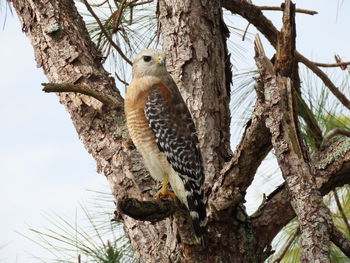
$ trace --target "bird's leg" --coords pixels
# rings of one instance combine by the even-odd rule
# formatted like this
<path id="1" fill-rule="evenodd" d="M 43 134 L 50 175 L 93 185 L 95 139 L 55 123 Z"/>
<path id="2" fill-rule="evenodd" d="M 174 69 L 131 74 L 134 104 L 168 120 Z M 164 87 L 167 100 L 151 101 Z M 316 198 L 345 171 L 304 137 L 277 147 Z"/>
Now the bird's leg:
<path id="1" fill-rule="evenodd" d="M 135 146 L 131 138 L 126 138 L 128 139 L 123 139 L 123 143 L 125 148 L 129 150 L 131 150 L 135 149 Z"/>
<path id="2" fill-rule="evenodd" d="M 155 199 L 162 199 L 168 197 L 175 198 L 176 196 L 175 194 L 167 189 L 169 179 L 169 175 L 166 173 L 163 180 L 162 184 L 162 188 L 153 196 Z"/>

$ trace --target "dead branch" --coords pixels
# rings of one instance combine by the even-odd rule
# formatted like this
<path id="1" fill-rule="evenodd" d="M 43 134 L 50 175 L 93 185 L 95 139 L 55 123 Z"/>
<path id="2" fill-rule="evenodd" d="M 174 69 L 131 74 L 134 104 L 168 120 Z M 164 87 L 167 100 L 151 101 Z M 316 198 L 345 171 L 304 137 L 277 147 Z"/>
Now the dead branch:
<path id="1" fill-rule="evenodd" d="M 78 93 L 90 96 L 98 100 L 104 104 L 108 106 L 118 108 L 121 106 L 121 102 L 116 98 L 112 96 L 105 94 L 102 93 L 96 90 L 92 89 L 85 85 L 81 84 L 58 83 L 57 83 L 43 83 L 40 85 L 44 86 L 43 91 L 48 93 L 57 92 L 57 93 L 68 92 Z"/>
<path id="2" fill-rule="evenodd" d="M 253 180 L 257 170 L 261 163 L 272 148 L 271 143 L 271 136 L 265 125 L 265 117 L 263 113 L 262 106 L 263 98 L 258 96 L 251 118 L 247 123 L 242 137 L 233 155 L 233 158 L 227 163 L 226 163 L 221 172 L 221 175 L 215 183 L 212 190 L 209 200 L 209 207 L 213 208 L 214 211 L 220 211 L 236 205 L 243 200 L 246 190 L 250 185 Z M 258 93 L 261 89 L 258 82 L 255 87 Z"/>
<path id="3" fill-rule="evenodd" d="M 144 2 L 140 1 L 142 2 L 135 1 L 128 4 L 128 6 L 134 7 L 137 6 L 146 4 L 154 2 L 152 1 L 154 0 L 150 0 L 146 1 L 142 1 Z"/>
<path id="4" fill-rule="evenodd" d="M 121 21 L 122 15 L 123 12 L 126 6 L 126 1 L 128 0 L 123 0 L 118 10 L 113 13 L 113 26 L 112 33 L 116 33 L 117 32 Z"/>
<path id="5" fill-rule="evenodd" d="M 346 69 L 346 66 L 350 65 L 350 62 L 346 62 L 334 63 L 327 63 L 313 62 L 316 66 L 321 67 L 339 67 L 343 69 L 343 70 Z"/>
<path id="6" fill-rule="evenodd" d="M 224 8 L 225 8 L 233 13 L 241 15 L 244 18 L 250 23 L 254 25 L 267 39 L 276 50 L 277 47 L 277 39 L 278 31 L 271 21 L 265 17 L 260 9 L 256 6 L 246 1 L 232 0 L 223 0 L 222 4 Z M 325 73 L 316 66 L 313 62 L 309 60 L 301 54 L 296 51 L 295 54 L 297 61 L 302 63 L 313 71 L 339 100 L 346 107 L 350 110 L 350 102 L 339 90 L 333 83 Z"/>
<path id="7" fill-rule="evenodd" d="M 143 201 L 133 198 L 126 198 L 118 201 L 117 206 L 118 210 L 122 213 L 127 215 L 137 220 L 144 221 L 157 222 L 162 220 L 172 215 L 176 210 L 178 206 L 176 200 L 161 200 Z"/>
<path id="8" fill-rule="evenodd" d="M 302 55 L 300 53 L 296 52 L 296 57 L 298 61 L 302 63 L 314 72 L 323 82 L 329 89 L 333 94 L 343 105 L 349 109 L 350 109 L 350 102 L 346 97 L 335 85 L 329 78 L 326 73 L 325 73 L 311 61 Z"/>
<path id="9" fill-rule="evenodd" d="M 336 63 L 340 63 L 341 65 L 342 61 L 339 55 L 336 54 L 334 57 L 336 61 Z M 347 66 L 343 65 L 342 66 L 338 66 L 343 70 L 346 70 L 347 68 Z"/>
<path id="10" fill-rule="evenodd" d="M 129 85 L 129 83 L 120 77 L 117 73 L 116 71 L 115 74 L 115 75 L 118 80 L 122 83 L 127 86 Z"/>
<path id="11" fill-rule="evenodd" d="M 255 37 L 254 46 L 255 53 L 255 57 L 254 58 L 258 69 L 261 75 L 268 76 L 272 76 L 274 73 L 274 67 L 271 61 L 266 56 L 261 40 L 259 35 L 258 33 Z"/>
<path id="12" fill-rule="evenodd" d="M 265 94 L 269 94 L 265 99 L 266 126 L 270 130 L 273 148 L 287 186 L 292 205 L 300 223 L 300 227 L 302 240 L 302 250 L 301 257 L 303 262 L 322 260 L 322 262 L 330 262 L 329 255 L 329 227 L 332 223 L 330 212 L 327 207 L 324 206 L 321 194 L 317 188 L 315 178 L 310 168 L 307 154 L 299 133 L 298 124 L 298 120 L 295 107 L 296 103 L 295 89 L 293 89 L 292 78 L 294 68 L 295 40 L 295 7 L 290 0 L 286 0 L 284 4 L 283 21 L 283 27 L 278 35 L 276 60 L 274 66 L 276 75 L 268 77 L 260 73 L 262 81 L 264 85 Z"/>
<path id="13" fill-rule="evenodd" d="M 350 260 L 350 242 L 342 232 L 334 226 L 333 227 L 331 233 L 331 241 L 347 256 Z"/>
<path id="14" fill-rule="evenodd" d="M 335 142 L 323 152 L 318 153 L 313 162 L 315 171 L 317 186 L 323 196 L 336 187 L 340 187 L 350 183 L 350 177 L 348 176 L 350 172 L 350 139 Z M 253 226 L 259 237 L 259 242 L 264 246 L 268 245 L 281 229 L 291 220 L 296 216 L 291 206 L 287 190 L 284 183 L 267 196 L 266 200 L 259 209 L 257 216 L 252 217 Z M 337 159 L 329 159 L 328 156 L 333 156 L 336 155 Z M 346 148 L 344 153 L 340 156 L 339 153 Z"/>
<path id="15" fill-rule="evenodd" d="M 99 7 L 107 3 L 109 0 L 106 0 L 104 1 L 99 4 L 89 4 L 90 6 L 95 7 Z"/>
<path id="16" fill-rule="evenodd" d="M 280 7 L 274 6 L 258 6 L 256 7 L 260 9 L 260 10 L 269 11 L 282 11 L 284 10 Z M 295 12 L 296 11 L 298 13 L 302 13 L 310 15 L 315 15 L 319 13 L 316 11 L 304 9 L 296 8 Z"/>
<path id="17" fill-rule="evenodd" d="M 342 128 L 335 128 L 330 131 L 324 136 L 323 141 L 321 145 L 321 149 L 323 149 L 327 146 L 328 146 L 332 138 L 338 135 L 342 135 L 348 137 L 350 137 L 350 131 L 346 129 Z"/>

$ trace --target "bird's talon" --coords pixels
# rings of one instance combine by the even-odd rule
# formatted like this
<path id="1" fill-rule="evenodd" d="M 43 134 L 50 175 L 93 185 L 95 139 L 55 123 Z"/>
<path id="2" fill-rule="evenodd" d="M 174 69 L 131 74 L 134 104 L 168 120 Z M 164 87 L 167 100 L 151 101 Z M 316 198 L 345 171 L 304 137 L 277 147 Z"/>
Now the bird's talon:
<path id="1" fill-rule="evenodd" d="M 176 198 L 176 195 L 172 192 L 168 190 L 164 190 L 162 189 L 156 193 L 153 197 L 156 199 L 160 200 L 168 197 L 173 198 L 173 199 Z"/>
<path id="2" fill-rule="evenodd" d="M 129 150 L 133 150 L 135 147 L 135 146 L 131 138 L 126 138 L 128 139 L 124 139 L 124 147 Z"/>

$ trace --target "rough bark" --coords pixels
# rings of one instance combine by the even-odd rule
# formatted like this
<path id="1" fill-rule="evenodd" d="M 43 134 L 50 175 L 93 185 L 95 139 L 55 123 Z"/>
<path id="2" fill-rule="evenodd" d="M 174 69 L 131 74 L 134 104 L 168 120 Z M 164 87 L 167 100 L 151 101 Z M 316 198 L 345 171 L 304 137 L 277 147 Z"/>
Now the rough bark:
<path id="1" fill-rule="evenodd" d="M 124 207 L 118 210 L 116 218 L 124 222 L 124 229 L 134 248 L 144 262 L 262 262 L 269 254 L 269 241 L 277 234 L 277 230 L 287 223 L 295 215 L 289 205 L 287 193 L 283 187 L 268 199 L 257 213 L 250 219 L 245 213 L 244 207 L 240 203 L 244 201 L 245 191 L 250 184 L 260 163 L 271 148 L 271 136 L 265 125 L 266 120 L 262 110 L 262 101 L 258 99 L 253 115 L 234 155 L 230 154 L 229 132 L 230 116 L 229 107 L 231 71 L 226 45 L 227 29 L 222 19 L 222 11 L 219 0 L 195 0 L 191 1 L 173 0 L 160 0 L 158 12 L 164 41 L 164 48 L 169 55 L 168 63 L 169 69 L 178 85 L 196 122 L 205 162 L 206 172 L 205 190 L 207 195 L 208 210 L 207 243 L 205 247 L 189 246 L 186 241 L 192 233 L 186 210 L 178 206 L 173 210 L 171 203 L 166 203 L 161 207 L 166 219 L 153 223 L 160 218 L 143 218 L 142 213 L 135 216 L 142 220 L 140 222 L 122 213 Z M 114 81 L 102 67 L 100 55 L 89 37 L 82 19 L 76 9 L 72 0 L 12 0 L 13 4 L 22 23 L 22 28 L 32 42 L 38 67 L 42 67 L 50 82 L 88 87 L 89 93 L 93 90 L 105 95 L 104 98 L 112 98 L 113 103 L 103 103 L 90 96 L 70 92 L 58 94 L 60 101 L 70 114 L 77 131 L 87 150 L 95 158 L 98 171 L 105 175 L 119 204 L 135 198 L 139 200 L 150 200 L 157 188 L 155 183 L 144 169 L 141 158 L 137 152 L 125 146 L 125 138 L 128 138 L 123 111 L 123 100 L 115 86 Z M 346 173 L 350 171 L 348 147 L 332 159 L 326 149 L 319 157 L 320 166 L 317 171 L 317 186 L 324 193 L 347 182 Z M 277 222 L 271 222 L 271 218 L 275 218 Z M 277 213 L 281 217 L 276 219 Z"/>
<path id="2" fill-rule="evenodd" d="M 278 91 L 280 94 L 276 95 L 276 88 L 291 89 L 291 83 L 284 79 L 277 79 L 275 83 L 271 82 L 268 84 L 270 88 L 274 87 L 275 91 L 269 90 L 273 98 L 270 103 L 271 111 L 267 120 L 267 124 L 271 131 L 272 135 L 272 143 L 274 147 L 275 153 L 282 171 L 283 176 L 286 181 L 293 207 L 299 219 L 302 236 L 302 262 L 329 262 L 329 246 L 330 242 L 329 231 L 329 225 L 332 223 L 330 213 L 323 203 L 321 194 L 317 188 L 315 178 L 311 171 L 310 167 L 303 157 L 301 149 L 298 145 L 297 137 L 291 137 L 293 127 L 286 128 L 288 120 L 282 114 L 287 110 L 282 108 L 277 109 L 273 104 L 280 104 L 284 98 L 281 94 L 286 91 Z"/>
<path id="3" fill-rule="evenodd" d="M 221 5 L 233 13 L 238 14 L 245 18 L 250 23 L 254 25 L 266 38 L 270 42 L 273 47 L 277 48 L 277 39 L 278 31 L 271 21 L 265 17 L 260 9 L 247 0 L 223 0 Z M 346 107 L 350 110 L 350 102 L 348 98 L 342 93 L 339 90 L 325 73 L 321 70 L 317 64 L 311 61 L 305 57 L 296 50 L 295 55 L 297 61 L 302 63 L 316 74 L 323 82 L 329 89 L 338 100 Z"/>
<path id="4" fill-rule="evenodd" d="M 292 205 L 299 221 L 302 239 L 302 262 L 330 262 L 329 253 L 330 235 L 330 229 L 332 222 L 330 212 L 324 205 L 320 191 L 317 189 L 315 176 L 311 170 L 305 146 L 300 138 L 296 108 L 296 91 L 293 87 L 292 82 L 292 76 L 295 62 L 294 58 L 295 50 L 295 7 L 290 1 L 286 1 L 284 6 L 283 21 L 283 27 L 278 36 L 277 52 L 274 70 L 275 74 L 265 75 L 262 71 L 261 75 L 264 86 L 264 93 L 266 101 L 266 125 L 271 132 L 273 148 L 287 186 Z"/>
<path id="5" fill-rule="evenodd" d="M 151 197 L 152 193 L 151 189 L 156 189 L 154 182 L 148 175 L 143 167 L 142 161 L 138 153 L 125 147 L 124 140 L 128 135 L 125 125 L 123 110 L 123 100 L 115 86 L 114 81 L 103 68 L 100 61 L 101 57 L 89 36 L 84 23 L 75 6 L 73 1 L 69 0 L 44 1 L 13 1 L 14 6 L 21 20 L 23 30 L 29 38 L 33 46 L 38 67 L 42 67 L 49 81 L 57 83 L 83 84 L 102 93 L 113 96 L 121 102 L 114 108 L 107 107 L 97 100 L 89 96 L 72 93 L 60 93 L 59 97 L 61 102 L 70 114 L 75 127 L 87 150 L 96 160 L 98 172 L 103 173 L 107 178 L 111 186 L 114 195 L 119 199 L 134 197 L 146 199 Z M 169 255 L 164 247 L 172 247 L 166 237 L 167 233 L 172 231 L 171 218 L 167 219 L 154 225 L 148 222 L 136 221 L 119 213 L 118 218 L 124 222 L 126 233 L 129 237 L 136 251 L 145 259 L 151 258 L 156 262 L 165 262 Z M 159 246 L 155 248 L 150 240 L 159 240 Z M 164 232 L 165 236 L 160 238 L 159 234 Z"/>
<path id="6" fill-rule="evenodd" d="M 220 196 L 212 190 L 213 184 L 219 176 L 225 161 L 229 160 L 231 154 L 229 130 L 230 120 L 229 102 L 230 96 L 231 70 L 226 44 L 226 40 L 228 36 L 228 30 L 223 21 L 220 1 L 180 1 L 161 0 L 159 4 L 159 18 L 164 42 L 163 47 L 168 54 L 168 68 L 178 85 L 196 123 L 206 170 L 205 190 L 209 204 Z M 235 206 L 240 202 L 236 201 L 228 210 L 222 213 L 210 206 L 209 210 L 207 250 L 201 251 L 192 258 L 196 258 L 195 262 L 240 262 L 245 261 L 255 262 L 257 257 L 246 250 L 246 246 L 253 246 L 251 229 L 247 227 L 240 227 L 234 212 Z M 242 210 L 242 220 L 247 221 L 247 217 Z M 224 231 L 233 227 L 234 231 Z M 233 194 L 230 198 L 235 198 Z"/>
<path id="7" fill-rule="evenodd" d="M 230 135 L 229 131 L 230 121 L 229 101 L 230 99 L 231 67 L 226 45 L 226 40 L 229 34 L 228 30 L 223 21 L 220 1 L 202 1 L 160 0 L 159 5 L 159 17 L 164 44 L 163 47 L 168 55 L 167 61 L 168 69 L 176 82 L 195 120 L 206 169 L 206 188 L 210 191 L 212 182 L 217 176 L 223 164 L 230 157 Z"/>
<path id="8" fill-rule="evenodd" d="M 348 175 L 350 172 L 350 139 L 343 137 L 337 140 L 326 150 L 314 157 L 311 163 L 316 175 L 316 184 L 322 195 L 326 194 L 337 186 L 342 186 L 346 184 L 350 184 L 350 178 Z M 259 244 L 263 248 L 268 245 L 280 230 L 289 222 L 293 219 L 296 215 L 290 203 L 290 200 L 286 186 L 284 184 L 280 186 L 267 197 L 256 213 L 252 216 L 252 223 L 259 239 Z"/>

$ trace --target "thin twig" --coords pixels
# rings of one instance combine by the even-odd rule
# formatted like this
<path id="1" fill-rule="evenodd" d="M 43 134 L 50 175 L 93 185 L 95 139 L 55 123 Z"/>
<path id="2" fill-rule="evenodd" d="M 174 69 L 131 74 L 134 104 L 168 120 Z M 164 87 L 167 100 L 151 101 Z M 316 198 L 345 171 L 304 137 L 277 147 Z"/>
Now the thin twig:
<path id="1" fill-rule="evenodd" d="M 44 86 L 43 91 L 49 93 L 56 92 L 60 93 L 65 92 L 69 92 L 78 93 L 90 96 L 98 100 L 104 104 L 113 107 L 117 107 L 120 105 L 120 101 L 116 98 L 112 96 L 105 94 L 102 93 L 96 90 L 94 90 L 85 85 L 79 84 L 76 85 L 67 83 L 43 83 L 40 85 Z"/>
<path id="2" fill-rule="evenodd" d="M 115 74 L 115 75 L 120 82 L 127 86 L 129 85 L 129 83 L 122 79 L 117 73 L 116 71 Z"/>
<path id="3" fill-rule="evenodd" d="M 122 12 L 123 12 L 126 6 L 126 4 L 125 6 L 127 0 L 123 0 L 123 2 L 121 4 L 119 9 L 114 13 L 113 26 L 112 33 L 114 33 L 118 31 L 119 25 L 121 21 L 122 16 Z"/>
<path id="4" fill-rule="evenodd" d="M 350 137 L 350 131 L 346 129 L 342 128 L 335 128 L 330 131 L 323 137 L 323 141 L 320 147 L 321 149 L 321 150 L 328 146 L 331 139 L 336 136 L 338 135 L 342 135 L 348 137 Z"/>
<path id="5" fill-rule="evenodd" d="M 117 51 L 121 56 L 128 64 L 132 65 L 132 63 L 129 59 L 123 52 L 117 44 L 116 44 L 108 33 L 103 26 L 100 20 L 86 0 L 82 0 L 86 7 L 90 13 L 95 19 L 99 26 L 101 30 L 109 42 Z"/>
<path id="6" fill-rule="evenodd" d="M 298 61 L 302 63 L 314 72 L 323 82 L 330 90 L 333 94 L 346 108 L 350 109 L 350 102 L 342 92 L 335 85 L 324 72 L 320 69 L 311 61 L 302 55 L 298 52 L 296 52 L 296 57 Z"/>
<path id="7" fill-rule="evenodd" d="M 98 4 L 88 4 L 91 6 L 95 7 L 99 7 L 103 5 L 109 1 L 107 0 L 103 1 L 102 3 Z"/>
<path id="8" fill-rule="evenodd" d="M 132 7 L 141 5 L 151 3 L 154 1 L 152 0 L 147 0 L 149 1 L 139 2 L 135 1 L 129 4 L 127 5 L 131 7 Z"/>
<path id="9" fill-rule="evenodd" d="M 278 263 L 282 260 L 286 253 L 297 237 L 300 233 L 300 230 L 299 225 L 298 227 L 295 231 L 293 235 L 289 238 L 288 242 L 285 244 L 281 250 L 281 252 L 270 262 L 273 263 Z"/>
<path id="10" fill-rule="evenodd" d="M 346 256 L 350 258 L 350 240 L 348 240 L 342 232 L 333 225 L 331 231 L 331 240 Z"/>
<path id="11" fill-rule="evenodd" d="M 245 39 L 248 29 L 250 25 L 249 21 L 244 31 L 244 33 L 242 37 L 242 41 L 245 41 Z"/>
<path id="12" fill-rule="evenodd" d="M 284 10 L 280 7 L 270 6 L 258 6 L 256 7 L 260 9 L 260 10 L 269 11 L 282 11 Z M 297 8 L 296 9 L 295 11 L 298 13 L 302 13 L 310 15 L 314 15 L 319 13 L 316 11 L 303 9 Z"/>
<path id="13" fill-rule="evenodd" d="M 232 12 L 240 15 L 257 28 L 267 39 L 276 50 L 277 47 L 277 36 L 279 32 L 269 19 L 266 18 L 258 7 L 245 1 L 231 0 L 223 0 L 223 7 L 224 7 Z M 339 90 L 333 83 L 325 73 L 320 69 L 311 61 L 298 52 L 296 50 L 296 61 L 303 63 L 307 67 L 311 69 L 323 82 L 338 99 L 344 106 L 350 109 L 350 102 Z"/>
<path id="14" fill-rule="evenodd" d="M 316 66 L 323 67 L 345 67 L 346 70 L 346 66 L 350 65 L 350 62 L 346 62 L 334 63 L 325 63 L 313 62 Z"/>
<path id="15" fill-rule="evenodd" d="M 342 63 L 342 61 L 339 55 L 335 54 L 334 58 L 335 58 L 336 63 Z M 341 66 L 339 67 L 343 70 L 347 69 L 347 66 Z"/>
<path id="16" fill-rule="evenodd" d="M 333 192 L 336 202 L 338 209 L 345 224 L 347 229 L 348 234 L 350 234 L 350 227 L 349 223 L 345 214 L 342 206 L 340 202 L 338 194 L 336 189 L 334 189 Z"/>

